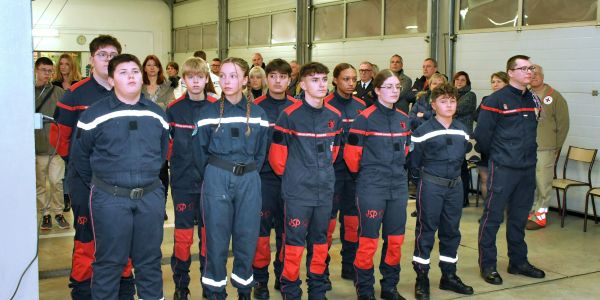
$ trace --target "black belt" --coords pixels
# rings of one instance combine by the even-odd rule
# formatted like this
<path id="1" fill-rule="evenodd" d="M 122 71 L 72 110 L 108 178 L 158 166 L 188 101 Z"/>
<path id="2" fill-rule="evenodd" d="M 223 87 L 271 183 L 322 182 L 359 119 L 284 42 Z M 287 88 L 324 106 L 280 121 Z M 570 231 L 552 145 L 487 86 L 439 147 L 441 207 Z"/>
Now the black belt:
<path id="1" fill-rule="evenodd" d="M 461 177 L 459 176 L 453 179 L 448 179 L 441 177 L 435 176 L 421 171 L 421 178 L 426 181 L 442 186 L 450 188 L 452 188 L 461 182 Z"/>
<path id="2" fill-rule="evenodd" d="M 257 170 L 256 162 L 252 162 L 248 164 L 234 163 L 221 159 L 215 156 L 210 156 L 207 163 L 219 168 L 230 172 L 237 176 L 240 176 L 253 171 Z"/>
<path id="3" fill-rule="evenodd" d="M 133 188 L 126 188 L 113 185 L 107 183 L 94 176 L 92 177 L 92 183 L 101 190 L 114 196 L 125 197 L 135 200 L 141 199 L 145 193 L 150 193 L 162 185 L 162 183 L 159 179 L 149 185 L 143 187 Z"/>

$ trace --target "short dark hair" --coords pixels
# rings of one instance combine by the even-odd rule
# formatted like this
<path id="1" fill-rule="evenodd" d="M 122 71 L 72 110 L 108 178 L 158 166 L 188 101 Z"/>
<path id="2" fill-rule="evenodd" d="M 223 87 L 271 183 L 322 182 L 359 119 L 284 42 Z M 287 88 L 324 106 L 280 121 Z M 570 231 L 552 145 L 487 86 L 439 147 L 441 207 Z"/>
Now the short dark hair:
<path id="1" fill-rule="evenodd" d="M 333 77 L 336 78 L 341 74 L 341 72 L 347 69 L 351 69 L 356 70 L 351 64 L 347 63 L 339 63 L 339 64 L 335 66 L 333 73 Z M 331 84 L 334 86 L 336 86 L 335 82 Z"/>
<path id="2" fill-rule="evenodd" d="M 109 77 L 114 78 L 113 76 L 116 68 L 120 64 L 128 62 L 132 62 L 136 63 L 139 68 L 141 69 L 141 65 L 139 60 L 135 55 L 129 54 L 119 54 L 111 59 L 109 62 L 108 69 L 108 75 Z"/>
<path id="3" fill-rule="evenodd" d="M 46 65 L 53 66 L 54 64 L 52 60 L 50 58 L 46 57 L 39 57 L 35 62 L 35 68 L 39 67 L 41 65 Z"/>
<path id="4" fill-rule="evenodd" d="M 213 58 L 212 61 L 216 61 L 221 62 L 221 59 L 217 58 Z"/>
<path id="5" fill-rule="evenodd" d="M 399 58 L 402 63 L 403 61 L 402 55 L 401 57 L 399 54 L 393 54 L 390 58 L 390 59 L 394 57 L 398 57 Z"/>
<path id="6" fill-rule="evenodd" d="M 433 59 L 435 58 L 428 57 L 430 58 L 427 58 L 423 61 L 430 61 L 435 65 L 433 66 L 437 68 L 438 67 L 438 63 L 437 60 Z"/>
<path id="7" fill-rule="evenodd" d="M 195 51 L 193 54 L 194 57 L 198 57 L 201 58 L 206 61 L 207 57 L 206 59 L 206 53 L 202 50 L 197 50 L 199 51 Z"/>
<path id="8" fill-rule="evenodd" d="M 444 95 L 452 97 L 458 100 L 458 91 L 453 85 L 449 83 L 445 83 L 435 88 L 431 91 L 431 102 L 436 101 L 437 98 Z"/>
<path id="9" fill-rule="evenodd" d="M 506 66 L 506 71 L 508 74 L 508 71 L 515 68 L 516 66 L 516 61 L 517 59 L 528 60 L 530 59 L 530 57 L 525 55 L 515 55 L 508 59 Z"/>
<path id="10" fill-rule="evenodd" d="M 96 51 L 100 48 L 107 46 L 114 46 L 119 54 L 121 53 L 122 49 L 121 45 L 117 39 L 110 35 L 99 35 L 99 36 L 95 38 L 90 42 L 89 47 L 89 48 L 91 55 L 94 55 Z"/>
<path id="11" fill-rule="evenodd" d="M 178 72 L 179 72 L 179 66 L 176 62 L 172 61 L 173 62 L 169 62 L 167 65 L 167 67 L 171 66 L 173 68 Z"/>
<path id="12" fill-rule="evenodd" d="M 467 83 L 468 86 L 472 85 L 471 84 L 470 78 L 468 74 L 464 71 L 460 71 L 455 73 L 452 79 L 452 84 L 454 84 L 454 81 L 460 76 L 465 76 Z"/>
<path id="13" fill-rule="evenodd" d="M 315 74 L 328 74 L 329 70 L 326 66 L 321 63 L 317 62 L 310 62 L 302 66 L 299 72 L 300 78 L 302 78 Z"/>
<path id="14" fill-rule="evenodd" d="M 286 74 L 291 77 L 291 67 L 289 63 L 282 59 L 278 58 L 272 60 L 267 64 L 265 69 L 265 73 L 268 74 L 272 72 L 277 72 L 282 74 Z"/>

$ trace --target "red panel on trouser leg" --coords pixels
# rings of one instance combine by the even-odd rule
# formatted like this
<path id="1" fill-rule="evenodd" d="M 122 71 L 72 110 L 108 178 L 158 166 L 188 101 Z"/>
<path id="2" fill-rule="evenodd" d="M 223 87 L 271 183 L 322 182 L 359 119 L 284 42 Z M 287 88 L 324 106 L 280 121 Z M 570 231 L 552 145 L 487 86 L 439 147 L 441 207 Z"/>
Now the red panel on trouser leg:
<path id="1" fill-rule="evenodd" d="M 396 265 L 400 263 L 401 255 L 401 250 L 404 238 L 404 235 L 388 235 L 388 242 L 385 260 L 383 261 L 387 264 L 392 266 Z"/>
<path id="2" fill-rule="evenodd" d="M 207 253 L 206 246 L 206 233 L 204 225 L 200 230 L 201 230 L 201 255 L 202 257 L 206 257 L 206 251 Z"/>
<path id="3" fill-rule="evenodd" d="M 188 229 L 175 229 L 174 255 L 178 259 L 182 261 L 187 261 L 190 257 L 191 253 L 190 252 L 191 247 L 193 243 L 193 227 Z"/>
<path id="4" fill-rule="evenodd" d="M 271 257 L 270 256 L 271 252 L 270 251 L 270 239 L 269 235 L 264 237 L 259 237 L 257 243 L 256 251 L 253 264 L 253 267 L 258 268 L 263 268 L 269 265 Z"/>
<path id="5" fill-rule="evenodd" d="M 124 269 L 121 276 L 124 277 L 131 277 L 132 275 L 132 271 L 133 267 L 131 258 L 129 258 L 127 264 Z"/>
<path id="6" fill-rule="evenodd" d="M 92 263 L 94 260 L 95 246 L 94 241 L 92 241 L 85 243 L 75 240 L 73 253 L 72 264 L 71 277 L 77 281 L 85 281 L 90 279 L 92 275 Z"/>
<path id="7" fill-rule="evenodd" d="M 282 262 L 284 261 L 284 253 L 283 249 L 281 249 L 279 255 L 279 261 Z M 285 232 L 283 232 L 282 235 L 282 243 L 285 243 Z M 281 248 L 285 248 L 285 244 L 281 246 L 283 247 Z"/>
<path id="8" fill-rule="evenodd" d="M 378 246 L 378 240 L 375 238 L 360 237 L 359 241 L 359 245 L 356 254 L 354 264 L 357 268 L 365 270 L 373 268 L 373 258 Z"/>
<path id="9" fill-rule="evenodd" d="M 284 256 L 284 260 L 282 276 L 290 281 L 296 281 L 299 276 L 300 266 L 303 250 L 304 252 L 304 247 L 302 246 L 285 245 L 284 248 L 285 253 Z"/>
<path id="10" fill-rule="evenodd" d="M 320 275 L 324 273 L 326 266 L 326 261 L 328 254 L 328 244 L 313 244 L 313 254 L 312 259 L 310 263 L 310 271 L 311 273 Z"/>
<path id="11" fill-rule="evenodd" d="M 358 242 L 358 231 L 359 221 L 358 216 L 344 216 L 344 227 L 345 231 L 344 236 L 344 240 L 354 243 Z"/>
<path id="12" fill-rule="evenodd" d="M 336 219 L 334 218 L 335 219 L 330 219 L 330 220 L 327 233 L 327 243 L 328 247 L 331 247 L 333 234 L 334 231 L 336 226 Z"/>

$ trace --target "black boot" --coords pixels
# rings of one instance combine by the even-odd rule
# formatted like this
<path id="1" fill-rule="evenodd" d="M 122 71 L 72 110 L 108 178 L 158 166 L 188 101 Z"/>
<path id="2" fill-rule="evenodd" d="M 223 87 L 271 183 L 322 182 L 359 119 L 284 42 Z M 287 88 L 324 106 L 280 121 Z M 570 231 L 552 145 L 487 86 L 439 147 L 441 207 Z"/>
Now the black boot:
<path id="1" fill-rule="evenodd" d="M 188 300 L 188 296 L 190 293 L 189 289 L 187 288 L 178 288 L 177 290 L 176 288 L 173 298 L 175 300 Z"/>
<path id="2" fill-rule="evenodd" d="M 452 273 L 453 274 L 443 274 L 439 284 L 439 288 L 443 290 L 448 290 L 453 291 L 460 294 L 471 295 L 474 293 L 473 288 L 464 284 L 461 280 L 456 274 Z"/>
<path id="3" fill-rule="evenodd" d="M 382 289 L 380 296 L 382 299 L 389 300 L 405 300 L 405 298 L 400 295 L 398 291 L 395 288 L 390 290 L 384 291 Z"/>
<path id="4" fill-rule="evenodd" d="M 238 300 L 251 300 L 251 298 L 250 293 L 238 293 Z"/>
<path id="5" fill-rule="evenodd" d="M 71 202 L 70 198 L 68 194 L 64 194 L 64 207 L 63 212 L 69 212 L 71 208 Z"/>
<path id="6" fill-rule="evenodd" d="M 376 300 L 375 296 L 373 295 L 358 295 L 357 298 L 357 300 Z"/>
<path id="7" fill-rule="evenodd" d="M 276 290 L 280 290 L 281 283 L 277 277 L 274 284 L 274 289 Z"/>
<path id="8" fill-rule="evenodd" d="M 353 267 L 345 267 L 344 265 L 342 266 L 341 277 L 342 279 L 353 280 L 355 279 L 355 271 Z"/>
<path id="9" fill-rule="evenodd" d="M 427 273 L 422 273 L 417 276 L 416 280 L 415 289 L 415 298 L 418 300 L 429 300 L 430 298 L 430 294 L 429 281 Z"/>
<path id="10" fill-rule="evenodd" d="M 268 286 L 266 282 L 258 282 L 258 283 L 254 288 L 253 295 L 255 299 L 269 299 L 270 295 L 269 296 L 269 291 Z"/>

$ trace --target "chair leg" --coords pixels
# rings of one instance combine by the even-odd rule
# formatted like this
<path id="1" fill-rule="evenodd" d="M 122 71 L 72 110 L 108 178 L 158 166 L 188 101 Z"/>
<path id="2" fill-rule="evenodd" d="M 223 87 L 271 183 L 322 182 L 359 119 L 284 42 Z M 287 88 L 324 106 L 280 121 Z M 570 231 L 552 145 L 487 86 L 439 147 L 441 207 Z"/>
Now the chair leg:
<path id="1" fill-rule="evenodd" d="M 596 211 L 595 200 L 594 195 L 591 195 L 591 199 L 593 211 L 595 220 L 595 224 L 598 224 L 598 217 Z"/>
<path id="2" fill-rule="evenodd" d="M 559 212 L 562 213 L 561 203 L 560 202 L 559 189 L 557 188 L 555 188 L 557 199 L 557 204 Z"/>
<path id="3" fill-rule="evenodd" d="M 566 201 L 566 193 L 567 189 L 564 189 L 563 192 L 562 206 L 561 223 L 561 228 L 564 228 L 564 221 L 566 214 L 567 210 Z"/>
<path id="4" fill-rule="evenodd" d="M 586 232 L 587 232 L 587 225 L 588 211 L 588 207 L 590 195 L 589 191 L 586 195 L 585 205 L 584 212 L 584 227 L 583 231 Z"/>

